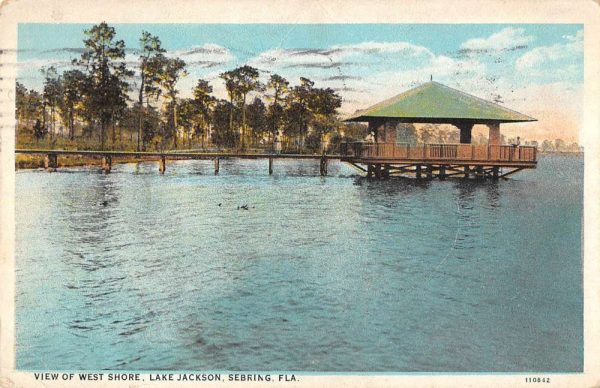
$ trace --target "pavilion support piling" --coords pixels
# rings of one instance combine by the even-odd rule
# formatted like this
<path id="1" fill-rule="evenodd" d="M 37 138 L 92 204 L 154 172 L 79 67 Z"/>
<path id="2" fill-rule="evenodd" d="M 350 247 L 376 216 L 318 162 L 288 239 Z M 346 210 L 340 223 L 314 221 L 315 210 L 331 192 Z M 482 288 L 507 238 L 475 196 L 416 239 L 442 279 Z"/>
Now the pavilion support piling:
<path id="1" fill-rule="evenodd" d="M 417 179 L 421 179 L 421 165 L 417 165 L 416 168 L 416 177 Z"/>
<path id="2" fill-rule="evenodd" d="M 269 175 L 272 175 L 273 173 L 273 159 L 271 156 L 269 159 L 269 163 L 268 167 Z"/>
<path id="3" fill-rule="evenodd" d="M 390 165 L 388 164 L 384 164 L 383 166 L 382 173 L 382 177 L 385 179 L 389 179 L 390 175 Z"/>
<path id="4" fill-rule="evenodd" d="M 219 170 L 220 158 L 216 157 L 214 160 L 214 174 L 217 175 L 219 174 Z"/>
<path id="5" fill-rule="evenodd" d="M 106 174 L 110 173 L 112 166 L 112 157 L 110 156 L 103 156 L 102 159 L 102 169 L 105 174 Z"/>
<path id="6" fill-rule="evenodd" d="M 468 179 L 470 175 L 470 167 L 468 166 L 464 166 L 464 178 Z"/>
<path id="7" fill-rule="evenodd" d="M 426 167 L 427 173 L 427 177 L 428 179 L 432 179 L 433 177 L 433 166 L 431 165 L 427 165 L 427 169 Z"/>
<path id="8" fill-rule="evenodd" d="M 439 168 L 439 178 L 440 180 L 444 180 L 446 177 L 446 166 L 442 165 Z"/>
<path id="9" fill-rule="evenodd" d="M 53 172 L 57 170 L 58 166 L 58 161 L 57 163 L 58 158 L 57 154 L 47 154 L 44 159 L 44 165 L 45 169 L 49 172 Z"/>
<path id="10" fill-rule="evenodd" d="M 372 164 L 368 164 L 367 167 L 367 178 L 372 178 L 372 177 L 374 173 L 374 166 Z"/>
<path id="11" fill-rule="evenodd" d="M 476 171 L 476 177 L 479 179 L 483 179 L 485 176 L 483 166 L 477 166 Z"/>
<path id="12" fill-rule="evenodd" d="M 498 180 L 499 178 L 499 167 L 493 167 L 492 170 L 492 179 L 494 180 Z"/>
<path id="13" fill-rule="evenodd" d="M 165 156 L 161 156 L 159 160 L 159 172 L 160 174 L 164 174 L 166 170 L 166 160 Z"/>
<path id="14" fill-rule="evenodd" d="M 375 176 L 378 180 L 379 179 L 382 177 L 382 165 L 380 163 L 376 163 L 378 164 L 375 164 Z"/>

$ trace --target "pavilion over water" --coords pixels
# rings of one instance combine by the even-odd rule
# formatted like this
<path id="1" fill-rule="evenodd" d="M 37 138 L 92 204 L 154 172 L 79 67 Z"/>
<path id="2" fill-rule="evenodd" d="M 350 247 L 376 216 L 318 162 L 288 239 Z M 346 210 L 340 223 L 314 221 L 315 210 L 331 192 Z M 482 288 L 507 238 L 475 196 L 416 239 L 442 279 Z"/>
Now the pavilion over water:
<path id="1" fill-rule="evenodd" d="M 346 160 L 361 168 L 359 164 L 364 164 L 369 175 L 387 175 L 392 171 L 414 174 L 420 178 L 422 166 L 426 168 L 429 176 L 436 174 L 441 178 L 452 175 L 448 170 L 456 172 L 460 168 L 467 178 L 472 174 L 483 176 L 498 177 L 500 167 L 515 169 L 499 176 L 506 176 L 525 168 L 536 168 L 536 151 L 534 147 L 509 146 L 501 144 L 500 123 L 532 122 L 537 119 L 436 82 L 431 81 L 376 104 L 366 109 L 358 111 L 344 121 L 351 122 L 368 122 L 370 133 L 374 133 L 375 143 L 354 144 L 343 147 L 342 153 L 346 155 Z M 456 126 L 460 131 L 460 144 L 429 144 L 414 146 L 396 143 L 396 128 L 399 123 L 417 123 L 450 124 Z M 471 145 L 472 129 L 475 124 L 484 124 L 489 128 L 488 145 Z"/>

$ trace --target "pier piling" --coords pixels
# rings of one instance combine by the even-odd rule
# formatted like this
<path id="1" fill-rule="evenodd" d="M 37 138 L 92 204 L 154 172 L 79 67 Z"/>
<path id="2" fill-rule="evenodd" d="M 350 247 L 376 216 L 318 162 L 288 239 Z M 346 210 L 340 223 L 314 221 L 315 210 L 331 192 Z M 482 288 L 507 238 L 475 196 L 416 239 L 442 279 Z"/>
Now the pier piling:
<path id="1" fill-rule="evenodd" d="M 324 153 L 320 160 L 320 175 L 322 176 L 326 176 L 327 174 L 327 163 L 328 165 L 327 157 Z"/>
<path id="2" fill-rule="evenodd" d="M 44 165 L 45 169 L 49 172 L 53 172 L 57 170 L 58 166 L 58 161 L 57 163 L 58 158 L 57 154 L 47 154 L 44 159 Z"/>
<path id="3" fill-rule="evenodd" d="M 219 174 L 219 166 L 220 160 L 217 156 L 214 160 L 214 174 L 217 175 Z"/>
<path id="4" fill-rule="evenodd" d="M 268 169 L 269 171 L 269 175 L 272 175 L 273 173 L 273 159 L 271 156 L 269 159 L 269 165 Z"/>
<path id="5" fill-rule="evenodd" d="M 444 180 L 446 177 L 446 166 L 442 165 L 439 168 L 439 178 L 440 180 Z"/>
<path id="6" fill-rule="evenodd" d="M 161 156 L 159 160 L 159 173 L 163 175 L 166 170 L 166 158 L 163 156 Z"/>
<path id="7" fill-rule="evenodd" d="M 103 156 L 102 159 L 102 169 L 105 174 L 106 174 L 110 173 L 112 166 L 112 157 L 110 156 Z"/>

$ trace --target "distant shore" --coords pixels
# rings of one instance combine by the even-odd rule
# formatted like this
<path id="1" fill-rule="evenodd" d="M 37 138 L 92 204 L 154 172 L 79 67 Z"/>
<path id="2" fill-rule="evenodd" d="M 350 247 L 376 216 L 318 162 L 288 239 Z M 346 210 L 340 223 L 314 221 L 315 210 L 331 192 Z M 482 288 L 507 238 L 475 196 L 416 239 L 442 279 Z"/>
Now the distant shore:
<path id="1" fill-rule="evenodd" d="M 580 152 L 560 151 L 556 151 L 548 152 L 538 151 L 538 155 L 565 155 L 580 156 L 584 155 L 584 152 Z"/>

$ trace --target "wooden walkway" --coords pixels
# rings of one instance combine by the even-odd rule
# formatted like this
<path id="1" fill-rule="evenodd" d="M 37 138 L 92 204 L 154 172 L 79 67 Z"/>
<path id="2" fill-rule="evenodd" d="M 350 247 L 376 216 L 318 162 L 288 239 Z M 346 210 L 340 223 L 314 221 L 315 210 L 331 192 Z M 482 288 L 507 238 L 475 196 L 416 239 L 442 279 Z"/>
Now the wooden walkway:
<path id="1" fill-rule="evenodd" d="M 45 159 L 44 165 L 47 171 L 55 171 L 59 167 L 58 156 L 86 156 L 92 158 L 102 159 L 102 168 L 105 173 L 110 173 L 112 166 L 112 158 L 119 158 L 158 159 L 159 165 L 159 172 L 164 173 L 166 169 L 166 160 L 173 160 L 189 159 L 200 160 L 214 160 L 215 175 L 219 173 L 220 159 L 236 158 L 241 159 L 268 159 L 269 163 L 269 174 L 273 174 L 273 163 L 274 159 L 299 159 L 318 160 L 320 164 L 320 174 L 323 176 L 327 175 L 328 160 L 333 159 L 340 159 L 341 155 L 293 154 L 286 154 L 244 153 L 222 152 L 147 152 L 125 151 L 97 150 L 64 150 L 42 149 L 16 149 L 15 154 L 43 155 Z"/>

